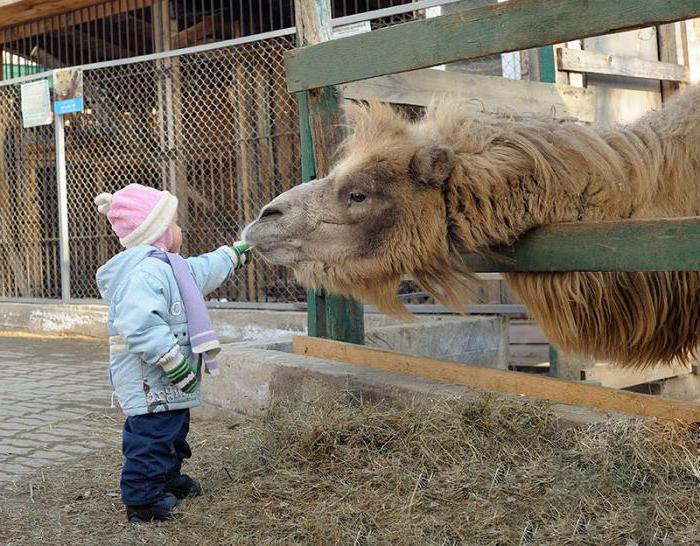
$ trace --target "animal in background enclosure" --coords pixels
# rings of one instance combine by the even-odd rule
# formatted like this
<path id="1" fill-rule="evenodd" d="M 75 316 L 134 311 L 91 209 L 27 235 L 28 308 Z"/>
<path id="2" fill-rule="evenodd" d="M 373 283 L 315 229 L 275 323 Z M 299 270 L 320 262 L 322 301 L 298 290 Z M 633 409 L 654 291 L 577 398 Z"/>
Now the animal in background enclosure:
<path id="1" fill-rule="evenodd" d="M 54 73 L 54 92 L 56 101 L 62 101 L 82 96 L 83 92 L 83 82 L 82 73 L 80 70 L 70 69 L 65 70 L 59 70 Z"/>
<path id="2" fill-rule="evenodd" d="M 700 215 L 700 88 L 695 87 L 631 125 L 614 129 L 602 129 L 548 119 L 521 119 L 474 113 L 455 102 L 440 102 L 429 108 L 424 118 L 411 123 L 388 106 L 371 100 L 368 106 L 347 105 L 353 131 L 341 151 L 340 159 L 326 178 L 292 188 L 263 208 L 258 219 L 246 228 L 244 236 L 270 262 L 291 267 L 302 284 L 361 299 L 394 316 L 407 313 L 395 296 L 402 275 L 411 275 L 437 300 L 458 310 L 477 280 L 461 263 L 462 252 L 486 253 L 494 246 L 511 244 L 530 229 L 553 223 L 670 216 Z M 687 360 L 698 342 L 700 314 L 700 272 L 605 273 L 512 273 L 505 276 L 553 344 L 568 352 L 588 355 L 632 367 Z"/>

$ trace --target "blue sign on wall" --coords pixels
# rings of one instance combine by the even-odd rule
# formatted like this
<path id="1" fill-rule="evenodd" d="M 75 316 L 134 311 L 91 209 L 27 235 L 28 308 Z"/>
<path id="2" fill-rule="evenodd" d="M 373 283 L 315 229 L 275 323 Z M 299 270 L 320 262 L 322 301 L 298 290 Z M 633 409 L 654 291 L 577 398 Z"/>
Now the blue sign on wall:
<path id="1" fill-rule="evenodd" d="M 74 98 L 65 100 L 55 101 L 54 106 L 54 111 L 56 115 L 60 115 L 84 111 L 84 102 L 83 97 Z"/>

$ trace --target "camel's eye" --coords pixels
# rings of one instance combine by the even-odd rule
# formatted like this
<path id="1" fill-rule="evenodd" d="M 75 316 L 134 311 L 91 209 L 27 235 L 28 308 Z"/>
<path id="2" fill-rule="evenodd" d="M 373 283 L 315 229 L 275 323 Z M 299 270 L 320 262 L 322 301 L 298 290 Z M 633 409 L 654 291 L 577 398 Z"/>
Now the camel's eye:
<path id="1" fill-rule="evenodd" d="M 360 203 L 366 200 L 367 196 L 365 194 L 357 192 L 351 192 L 349 196 L 349 200 L 354 203 Z"/>

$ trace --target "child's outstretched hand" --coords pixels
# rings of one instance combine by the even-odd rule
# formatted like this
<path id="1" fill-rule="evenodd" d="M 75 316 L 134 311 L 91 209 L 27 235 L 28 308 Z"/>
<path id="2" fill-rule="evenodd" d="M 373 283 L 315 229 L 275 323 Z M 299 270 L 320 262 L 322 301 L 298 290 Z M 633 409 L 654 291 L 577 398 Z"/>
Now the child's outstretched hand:
<path id="1" fill-rule="evenodd" d="M 234 264 L 234 269 L 239 269 L 249 263 L 252 259 L 252 247 L 247 243 L 240 241 L 236 241 L 232 246 L 233 251 L 237 259 L 237 263 Z"/>

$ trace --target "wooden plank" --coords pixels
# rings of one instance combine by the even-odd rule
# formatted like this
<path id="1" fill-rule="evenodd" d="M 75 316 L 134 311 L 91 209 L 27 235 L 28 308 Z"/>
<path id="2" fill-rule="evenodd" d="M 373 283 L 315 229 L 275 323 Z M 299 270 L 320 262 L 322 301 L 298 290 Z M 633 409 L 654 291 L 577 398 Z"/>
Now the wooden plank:
<path id="1" fill-rule="evenodd" d="M 367 367 L 408 374 L 493 391 L 533 397 L 560 403 L 577 405 L 647 417 L 693 422 L 700 422 L 700 404 L 696 403 L 668 400 L 656 397 L 546 377 L 437 360 L 309 337 L 294 337 L 293 350 L 295 354 L 336 361 Z"/>
<path id="2" fill-rule="evenodd" d="M 621 76 L 611 76 L 591 73 L 586 75 L 586 87 L 595 90 L 596 106 L 596 124 L 601 127 L 612 127 L 632 123 L 651 110 L 659 109 L 662 105 L 659 81 Z M 583 40 L 583 49 L 609 55 L 613 55 L 635 57 L 651 61 L 659 61 L 655 27 L 647 27 L 638 30 L 589 38 Z"/>
<path id="3" fill-rule="evenodd" d="M 557 49 L 557 62 L 559 70 L 586 73 L 590 73 L 660 80 L 683 82 L 688 81 L 688 69 L 683 65 L 657 61 L 650 61 L 633 57 L 627 57 L 603 54 L 591 51 L 564 49 Z"/>
<path id="4" fill-rule="evenodd" d="M 214 31 L 221 32 L 222 28 L 220 18 L 214 21 L 212 17 L 205 17 L 203 20 L 184 29 L 174 33 L 170 40 L 178 48 L 188 45 L 196 45 L 204 43 L 206 40 Z"/>
<path id="5" fill-rule="evenodd" d="M 330 172 L 333 155 L 346 136 L 346 128 L 340 103 L 339 91 L 333 87 L 326 87 L 303 94 L 300 100 L 300 120 L 303 175 L 313 173 L 314 177 L 324 176 Z M 364 308 L 360 302 L 326 293 L 322 290 L 308 293 L 308 330 L 310 334 L 360 344 L 364 344 Z M 332 40 L 331 6 L 329 0 L 295 0 L 295 8 L 297 36 L 299 45 L 304 46 L 323 43 Z"/>
<path id="6" fill-rule="evenodd" d="M 436 97 L 459 98 L 465 100 L 465 106 L 476 111 L 509 111 L 519 113 L 550 115 L 554 112 L 556 117 L 574 118 L 581 121 L 593 122 L 595 117 L 594 96 L 593 92 L 587 89 L 522 80 L 505 79 L 501 77 L 485 76 L 429 69 L 378 77 L 363 81 L 346 84 L 341 87 L 344 97 L 362 101 L 374 96 L 388 103 L 427 106 Z"/>
<path id="7" fill-rule="evenodd" d="M 671 24 L 659 26 L 657 30 L 658 50 L 659 60 L 663 62 L 678 64 L 686 67 L 686 73 L 689 79 L 689 71 L 687 67 L 687 61 L 683 45 L 687 40 L 685 34 L 685 25 L 680 22 Z M 679 81 L 661 81 L 662 100 L 665 102 L 681 89 L 682 85 Z"/>
<path id="8" fill-rule="evenodd" d="M 590 381 L 595 381 L 606 387 L 620 389 L 679 376 L 689 374 L 691 370 L 689 366 L 680 365 L 672 367 L 663 367 L 659 366 L 642 370 L 631 370 L 619 368 L 605 364 L 601 364 L 593 367 L 581 370 L 581 380 Z"/>
<path id="9" fill-rule="evenodd" d="M 687 63 L 689 70 L 691 83 L 695 83 L 700 82 L 700 19 L 695 19 L 690 21 L 685 21 L 685 29 L 687 37 L 687 45 L 686 49 L 687 57 Z"/>
<path id="10" fill-rule="evenodd" d="M 586 271 L 700 271 L 700 217 L 631 220 L 611 222 L 558 224 L 537 229 L 527 234 L 512 247 L 494 249 L 504 257 L 504 261 L 498 261 L 473 254 L 465 255 L 464 260 L 468 267 L 475 272 Z"/>
<path id="11" fill-rule="evenodd" d="M 295 92 L 428 67 L 434 65 L 562 42 L 597 35 L 657 24 L 667 23 L 700 15 L 700 0 L 673 2 L 666 0 L 617 0 L 614 10 L 606 0 L 520 0 L 516 2 L 507 2 L 454 14 L 402 24 L 364 34 L 344 38 L 289 52 L 285 56 L 289 90 Z"/>

